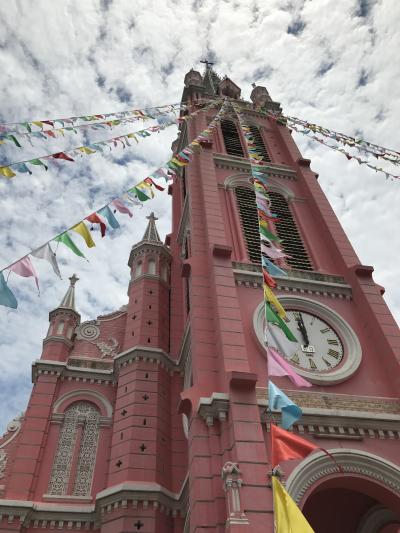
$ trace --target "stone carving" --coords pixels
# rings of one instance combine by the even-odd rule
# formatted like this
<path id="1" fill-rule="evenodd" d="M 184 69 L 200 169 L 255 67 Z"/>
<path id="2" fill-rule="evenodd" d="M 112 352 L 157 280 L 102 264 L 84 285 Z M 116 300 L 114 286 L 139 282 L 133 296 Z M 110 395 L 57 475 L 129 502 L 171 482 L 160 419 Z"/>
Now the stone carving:
<path id="1" fill-rule="evenodd" d="M 7 455 L 5 451 L 4 450 L 0 450 L 0 478 L 1 480 L 4 476 L 4 473 L 6 468 L 7 460 Z"/>
<path id="2" fill-rule="evenodd" d="M 94 405 L 88 402 L 79 402 L 72 405 L 65 413 L 64 421 L 61 428 L 58 445 L 53 465 L 48 491 L 49 495 L 67 495 L 70 484 L 70 477 L 75 474 L 71 469 L 73 454 L 75 447 L 79 446 L 79 455 L 75 478 L 73 488 L 73 495 L 83 496 L 90 495 L 91 488 L 96 456 L 99 432 L 99 422 L 100 416 L 98 411 Z"/>
<path id="3" fill-rule="evenodd" d="M 20 413 L 22 414 L 16 416 L 13 420 L 8 423 L 7 428 L 7 432 L 15 432 L 20 429 L 22 420 L 23 420 L 24 414 L 24 412 Z"/>
<path id="4" fill-rule="evenodd" d="M 96 320 L 93 320 L 84 322 L 76 327 L 75 331 L 77 340 L 81 340 L 94 341 L 99 337 L 100 333 L 100 327 L 99 329 L 100 322 Z"/>
<path id="5" fill-rule="evenodd" d="M 226 462 L 222 468 L 221 477 L 224 482 L 224 489 L 227 495 L 227 506 L 228 516 L 226 525 L 243 524 L 249 524 L 248 520 L 244 512 L 240 499 L 240 490 L 242 485 L 241 472 L 237 463 L 230 462 Z"/>
<path id="6" fill-rule="evenodd" d="M 100 350 L 102 354 L 102 358 L 107 357 L 114 357 L 118 354 L 119 344 L 116 340 L 115 338 L 111 337 L 107 340 L 111 343 L 109 344 L 105 343 L 107 342 L 101 341 L 95 343 L 99 350 Z"/>

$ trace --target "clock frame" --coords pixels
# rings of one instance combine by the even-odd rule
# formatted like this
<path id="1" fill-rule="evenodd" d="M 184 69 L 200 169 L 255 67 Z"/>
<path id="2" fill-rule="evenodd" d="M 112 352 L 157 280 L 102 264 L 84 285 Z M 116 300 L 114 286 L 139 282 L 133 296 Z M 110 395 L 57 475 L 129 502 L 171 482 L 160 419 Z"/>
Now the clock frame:
<path id="1" fill-rule="evenodd" d="M 337 312 L 325 305 L 305 297 L 288 295 L 283 295 L 278 297 L 284 308 L 291 310 L 302 311 L 313 315 L 325 322 L 334 330 L 340 339 L 343 347 L 343 356 L 341 362 L 333 368 L 324 370 L 324 372 L 307 370 L 291 363 L 290 359 L 284 358 L 293 368 L 297 373 L 307 379 L 312 383 L 322 385 L 332 385 L 340 383 L 350 378 L 356 371 L 361 363 L 362 355 L 362 351 L 360 343 L 357 336 L 351 327 Z M 262 302 L 257 307 L 254 313 L 253 320 L 253 326 L 259 342 L 265 351 L 264 336 L 264 303 Z"/>

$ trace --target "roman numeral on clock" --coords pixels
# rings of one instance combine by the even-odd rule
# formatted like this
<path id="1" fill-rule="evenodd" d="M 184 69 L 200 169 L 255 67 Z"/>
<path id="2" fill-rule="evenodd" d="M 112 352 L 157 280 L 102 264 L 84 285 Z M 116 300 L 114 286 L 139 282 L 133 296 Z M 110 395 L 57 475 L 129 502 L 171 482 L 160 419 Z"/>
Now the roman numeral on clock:
<path id="1" fill-rule="evenodd" d="M 313 359 L 309 359 L 309 364 L 311 369 L 313 370 L 317 370 L 317 367 L 314 362 Z"/>
<path id="2" fill-rule="evenodd" d="M 339 358 L 339 352 L 335 350 L 331 349 L 328 350 L 328 355 L 329 355 L 337 359 Z"/>
<path id="3" fill-rule="evenodd" d="M 327 339 L 328 344 L 332 345 L 336 345 L 340 344 L 338 342 L 338 340 L 334 339 Z"/>
<path id="4" fill-rule="evenodd" d="M 325 328 L 320 330 L 321 332 L 322 333 L 326 333 L 330 331 L 330 328 L 328 327 Z"/>
<path id="5" fill-rule="evenodd" d="M 328 367 L 331 367 L 332 366 L 330 362 L 326 359 L 323 357 L 322 358 L 322 359 Z"/>
<path id="6" fill-rule="evenodd" d="M 295 353 L 291 358 L 290 360 L 295 363 L 298 364 L 299 364 L 299 357 L 297 353 Z"/>

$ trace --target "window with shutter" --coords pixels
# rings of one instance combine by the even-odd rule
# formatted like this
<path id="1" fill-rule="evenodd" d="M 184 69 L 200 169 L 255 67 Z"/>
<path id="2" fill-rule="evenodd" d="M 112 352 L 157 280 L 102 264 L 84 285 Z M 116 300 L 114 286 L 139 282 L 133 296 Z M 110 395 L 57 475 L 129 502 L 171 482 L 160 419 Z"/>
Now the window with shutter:
<path id="1" fill-rule="evenodd" d="M 226 152 L 230 155 L 241 157 L 244 157 L 244 154 L 239 134 L 235 123 L 229 120 L 221 120 L 221 129 L 224 141 Z"/>
<path id="2" fill-rule="evenodd" d="M 286 259 L 286 263 L 292 268 L 304 270 L 312 270 L 312 266 L 286 199 L 279 193 L 271 191 L 268 194 L 271 204 L 271 211 L 279 218 L 280 222 L 276 224 L 276 233 L 282 240 L 282 247 L 287 254 L 292 257 Z M 235 191 L 241 222 L 243 232 L 250 261 L 259 264 L 261 255 L 258 225 L 258 217 L 254 191 L 251 188 L 238 186 Z"/>
<path id="3" fill-rule="evenodd" d="M 249 125 L 249 128 L 254 140 L 255 145 L 259 154 L 263 157 L 263 161 L 267 162 L 271 162 L 271 159 L 266 148 L 265 144 L 260 131 L 258 127 L 254 125 Z"/>

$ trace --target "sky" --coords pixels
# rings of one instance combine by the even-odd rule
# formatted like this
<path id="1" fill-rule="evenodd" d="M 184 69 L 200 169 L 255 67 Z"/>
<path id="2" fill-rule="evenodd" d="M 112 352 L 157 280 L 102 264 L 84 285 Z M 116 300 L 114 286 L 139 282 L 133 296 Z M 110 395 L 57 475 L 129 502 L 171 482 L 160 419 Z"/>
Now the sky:
<path id="1" fill-rule="evenodd" d="M 400 3 L 396 0 L 192 0 L 94 0 L 34 1 L 10 0 L 0 3 L 0 123 L 104 113 L 180 102 L 185 72 L 193 68 L 203 71 L 202 58 L 213 60 L 217 74 L 229 76 L 242 90 L 242 96 L 248 99 L 253 83 L 266 86 L 273 99 L 280 102 L 285 113 L 398 150 L 400 64 L 398 60 Z M 41 288 L 39 297 L 33 279 L 10 275 L 9 283 L 19 302 L 17 311 L 0 306 L 0 433 L 13 417 L 25 410 L 31 389 L 31 362 L 39 357 L 48 326 L 48 312 L 58 306 L 68 286 L 68 277 L 75 272 L 80 279 L 76 288 L 76 301 L 83 321 L 117 309 L 126 303 L 129 274 L 127 263 L 131 246 L 142 237 L 150 211 L 155 211 L 162 239 L 171 230 L 169 195 L 158 192 L 155 199 L 134 210 L 134 218 L 119 216 L 121 228 L 103 239 L 94 231 L 96 247 L 86 251 L 87 262 L 61 246 L 56 252 L 64 279 L 60 281 L 45 261 L 35 260 Z M 61 162 L 46 172 L 36 168 L 32 176 L 20 173 L 12 180 L 0 179 L 0 269 L 99 208 L 168 160 L 177 129 L 173 126 L 129 148 L 83 157 L 75 163 Z M 304 157 L 312 159 L 312 167 L 363 264 L 375 266 L 374 280 L 386 288 L 385 299 L 398 321 L 400 317 L 400 293 L 398 278 L 400 181 L 391 181 L 367 168 L 295 134 Z M 140 122 L 106 132 L 91 132 L 88 138 L 79 134 L 61 140 L 35 141 L 34 147 L 0 146 L 1 164 L 57 151 L 140 129 Z M 77 234 L 74 242 L 85 247 Z"/>

